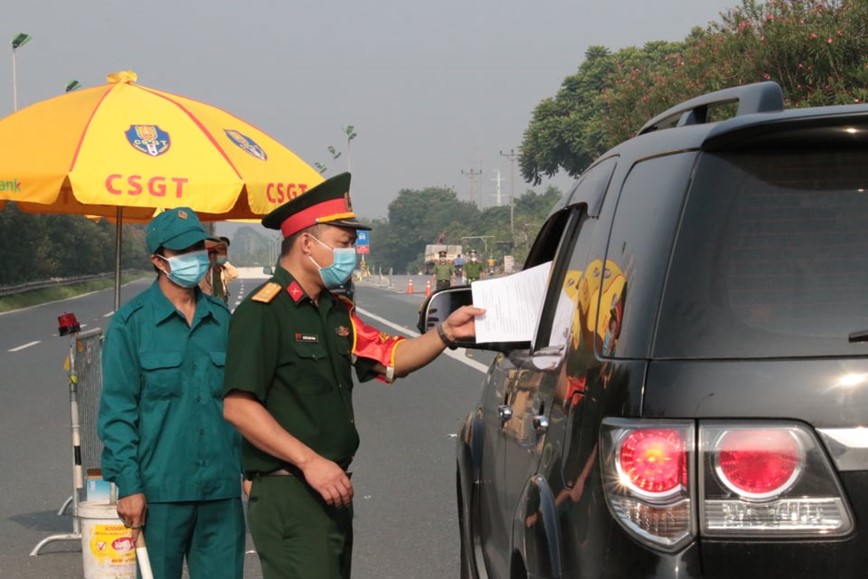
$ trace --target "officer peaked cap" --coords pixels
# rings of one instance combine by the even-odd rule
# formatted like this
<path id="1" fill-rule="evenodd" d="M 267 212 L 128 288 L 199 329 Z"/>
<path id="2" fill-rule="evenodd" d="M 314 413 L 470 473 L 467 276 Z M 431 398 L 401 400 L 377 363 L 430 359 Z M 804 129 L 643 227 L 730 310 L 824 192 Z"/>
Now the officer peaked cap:
<path id="1" fill-rule="evenodd" d="M 349 172 L 344 172 L 321 183 L 277 208 L 263 218 L 262 223 L 264 227 L 281 231 L 284 237 L 288 237 L 306 228 L 320 223 L 360 230 L 370 230 L 370 228 L 358 221 L 353 211 L 349 193 L 351 176 Z"/>

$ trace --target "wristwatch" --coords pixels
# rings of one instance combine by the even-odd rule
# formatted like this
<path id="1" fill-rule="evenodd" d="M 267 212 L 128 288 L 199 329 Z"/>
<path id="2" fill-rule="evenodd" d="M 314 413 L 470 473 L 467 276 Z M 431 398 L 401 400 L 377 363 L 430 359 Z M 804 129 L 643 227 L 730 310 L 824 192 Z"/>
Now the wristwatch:
<path id="1" fill-rule="evenodd" d="M 455 350 L 457 347 L 457 345 L 447 337 L 445 332 L 443 328 L 443 323 L 441 322 L 436 325 L 436 329 L 439 337 L 443 344 L 450 349 Z"/>

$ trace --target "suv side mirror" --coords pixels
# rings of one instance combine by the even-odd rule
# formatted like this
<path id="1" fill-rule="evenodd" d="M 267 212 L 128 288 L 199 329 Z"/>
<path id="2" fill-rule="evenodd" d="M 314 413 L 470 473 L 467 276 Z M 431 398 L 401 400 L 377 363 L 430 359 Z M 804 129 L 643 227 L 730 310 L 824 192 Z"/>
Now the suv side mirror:
<path id="1" fill-rule="evenodd" d="M 272 266 L 264 266 L 262 272 L 266 275 L 273 275 L 273 270 Z"/>
<path id="2" fill-rule="evenodd" d="M 472 305 L 472 291 L 470 286 L 459 286 L 436 291 L 420 305 L 417 327 L 420 333 L 424 333 L 433 328 L 456 310 L 465 305 Z M 462 348 L 507 352 L 519 348 L 530 348 L 529 342 L 513 343 L 478 343 L 472 338 L 457 340 L 456 345 Z"/>

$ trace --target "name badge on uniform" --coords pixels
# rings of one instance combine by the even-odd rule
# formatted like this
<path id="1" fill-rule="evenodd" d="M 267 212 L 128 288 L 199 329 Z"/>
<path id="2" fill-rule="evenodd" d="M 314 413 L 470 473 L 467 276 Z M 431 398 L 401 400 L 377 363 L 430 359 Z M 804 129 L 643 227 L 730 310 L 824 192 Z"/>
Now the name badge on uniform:
<path id="1" fill-rule="evenodd" d="M 318 343 L 318 336 L 314 334 L 295 333 L 295 340 L 299 342 L 308 343 Z"/>

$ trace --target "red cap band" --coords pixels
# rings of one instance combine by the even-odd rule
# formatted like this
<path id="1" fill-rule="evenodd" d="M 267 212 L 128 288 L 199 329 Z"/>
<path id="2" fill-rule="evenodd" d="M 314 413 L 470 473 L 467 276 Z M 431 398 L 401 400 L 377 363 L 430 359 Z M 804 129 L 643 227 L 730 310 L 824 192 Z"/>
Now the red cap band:
<path id="1" fill-rule="evenodd" d="M 284 237 L 288 237 L 299 231 L 315 224 L 344 218 L 355 217 L 352 212 L 348 207 L 345 197 L 322 202 L 292 215 L 282 222 L 281 227 L 281 231 Z M 334 219 L 324 220 L 330 216 Z"/>

